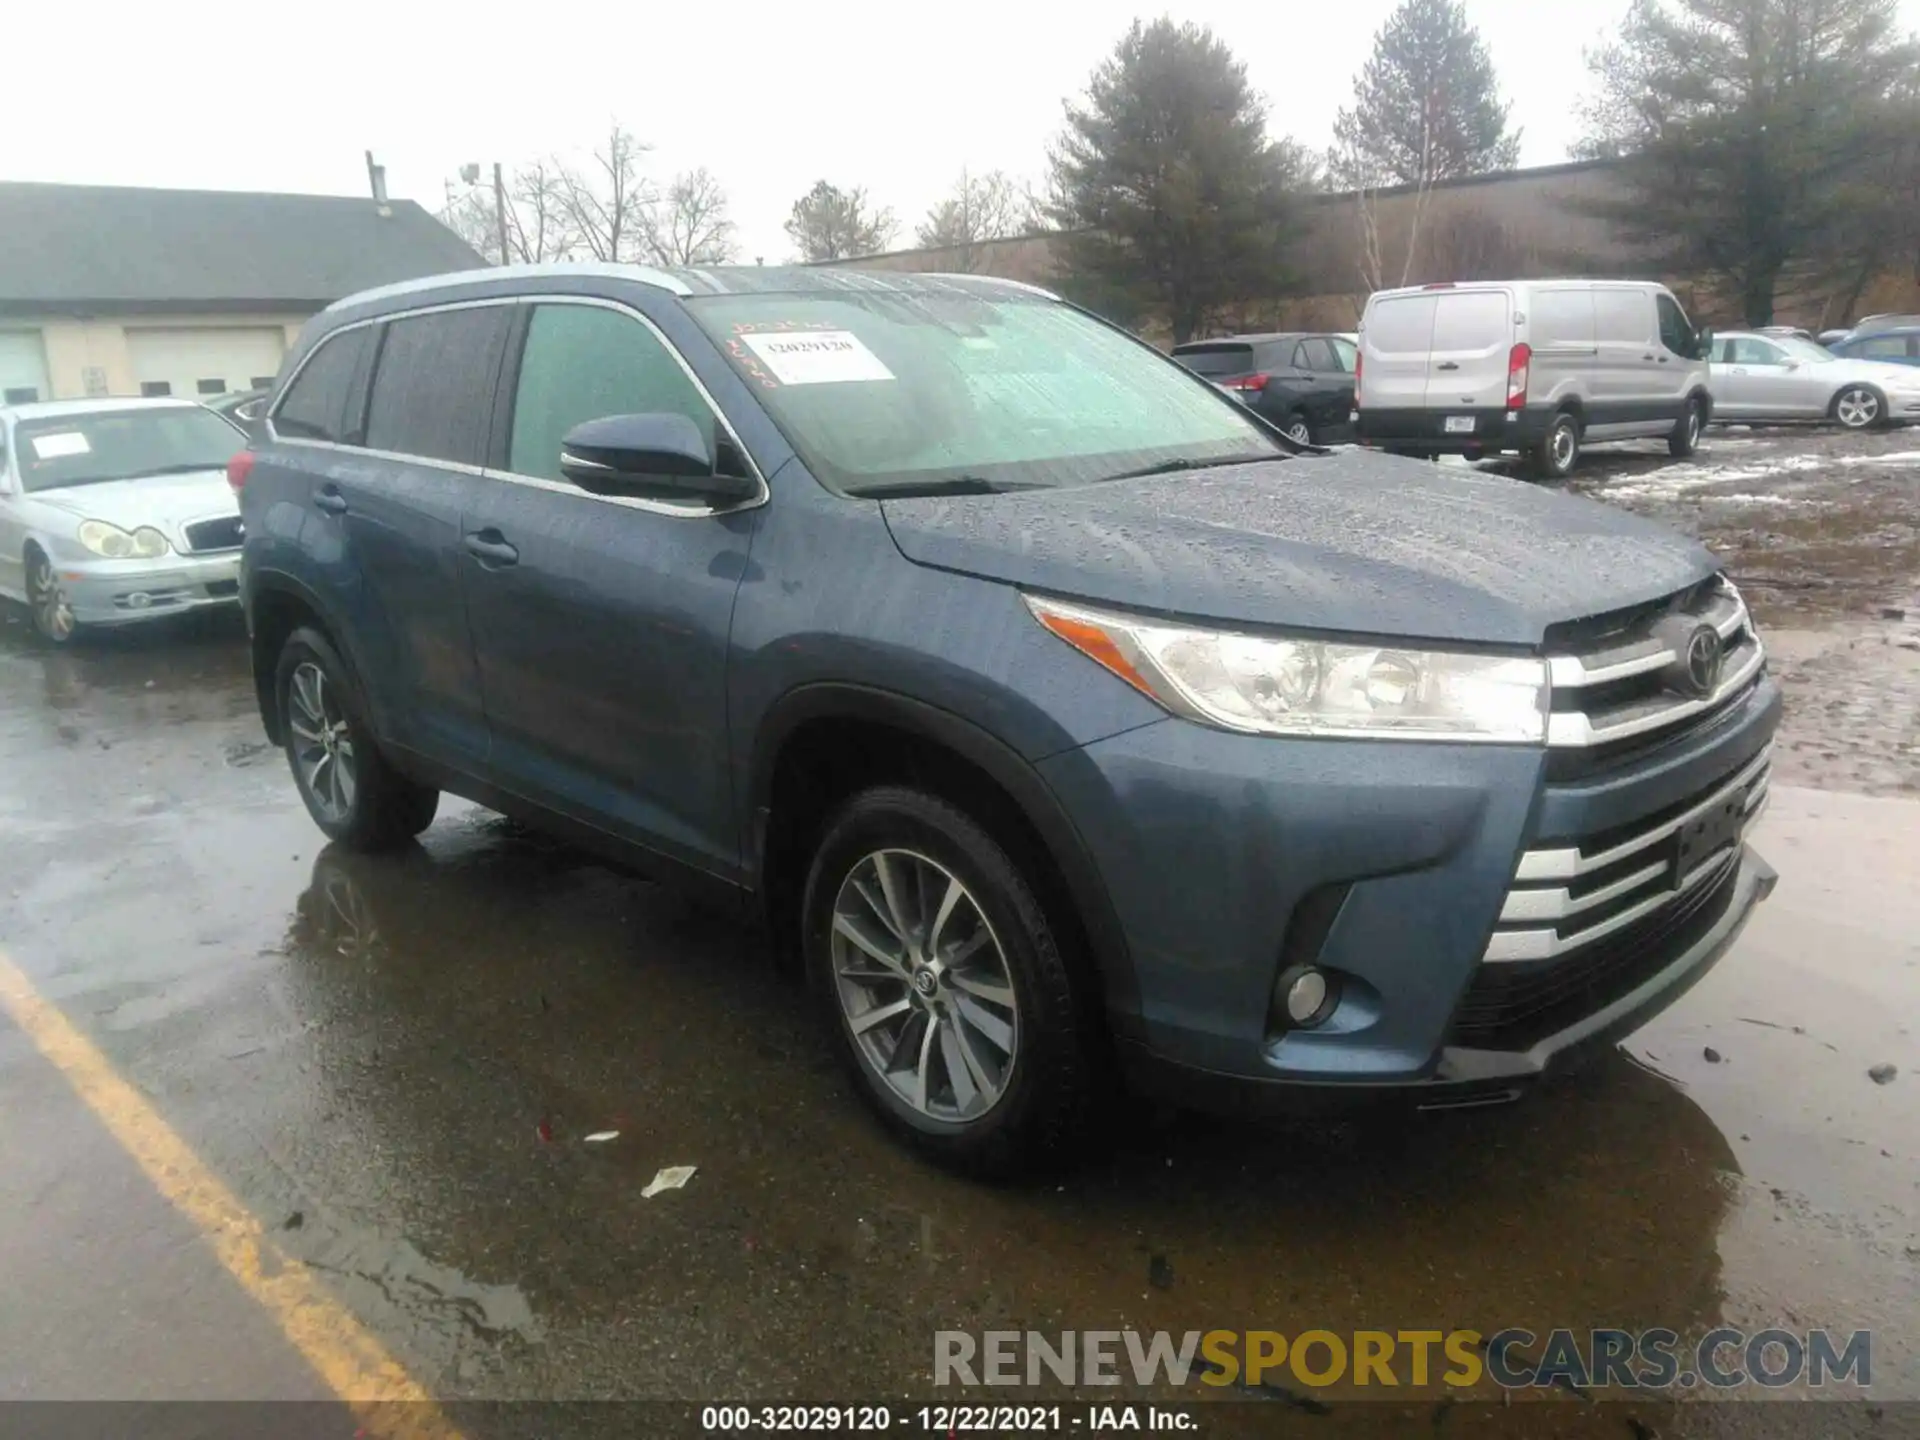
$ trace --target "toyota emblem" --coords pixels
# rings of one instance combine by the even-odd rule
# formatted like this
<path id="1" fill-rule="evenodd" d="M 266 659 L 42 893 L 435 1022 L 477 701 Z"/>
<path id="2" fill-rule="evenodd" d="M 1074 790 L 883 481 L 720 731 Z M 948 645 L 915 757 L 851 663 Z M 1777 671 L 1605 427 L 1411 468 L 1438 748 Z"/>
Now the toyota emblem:
<path id="1" fill-rule="evenodd" d="M 1718 686 L 1721 676 L 1724 653 L 1722 639 L 1717 629 L 1710 625 L 1700 625 L 1689 637 L 1684 657 L 1684 669 L 1686 688 L 1694 695 L 1703 697 L 1712 693 Z"/>

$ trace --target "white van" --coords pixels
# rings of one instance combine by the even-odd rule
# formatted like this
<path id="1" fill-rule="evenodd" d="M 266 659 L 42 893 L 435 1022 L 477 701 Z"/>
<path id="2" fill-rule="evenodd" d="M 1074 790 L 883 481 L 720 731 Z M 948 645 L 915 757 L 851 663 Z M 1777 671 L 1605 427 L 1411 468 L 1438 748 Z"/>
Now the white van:
<path id="1" fill-rule="evenodd" d="M 1588 442 L 1662 436 L 1675 456 L 1691 455 L 1712 412 L 1709 376 L 1710 333 L 1694 329 L 1674 295 L 1656 282 L 1537 280 L 1431 285 L 1378 292 L 1370 298 L 1361 325 L 1356 391 L 1357 429 L 1361 442 L 1412 455 L 1525 453 L 1543 478 L 1565 477 Z"/>

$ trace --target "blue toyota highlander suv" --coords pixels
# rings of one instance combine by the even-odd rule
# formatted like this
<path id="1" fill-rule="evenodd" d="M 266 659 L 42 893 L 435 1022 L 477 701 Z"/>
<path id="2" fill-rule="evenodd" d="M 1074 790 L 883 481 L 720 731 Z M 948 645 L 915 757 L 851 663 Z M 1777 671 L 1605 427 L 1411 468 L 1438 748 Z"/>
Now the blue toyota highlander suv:
<path id="1" fill-rule="evenodd" d="M 350 847 L 401 845 L 428 825 L 445 790 L 558 831 L 621 860 L 750 901 L 807 974 L 856 1086 L 897 1132 L 952 1163 L 1003 1171 L 1062 1147 L 1118 1089 L 1241 1111 L 1390 1095 L 1437 1107 L 1506 1097 L 1574 1052 L 1610 1042 L 1673 1000 L 1721 956 L 1775 877 L 1743 840 L 1764 800 L 1780 698 L 1742 599 L 1698 544 L 1629 514 L 1508 480 L 1361 452 L 1304 451 L 1172 360 L 1047 293 L 1005 281 L 815 270 L 560 266 L 452 275 L 352 296 L 312 321 L 275 389 L 263 435 L 231 467 L 246 523 L 243 584 L 261 712 L 320 828 Z"/>

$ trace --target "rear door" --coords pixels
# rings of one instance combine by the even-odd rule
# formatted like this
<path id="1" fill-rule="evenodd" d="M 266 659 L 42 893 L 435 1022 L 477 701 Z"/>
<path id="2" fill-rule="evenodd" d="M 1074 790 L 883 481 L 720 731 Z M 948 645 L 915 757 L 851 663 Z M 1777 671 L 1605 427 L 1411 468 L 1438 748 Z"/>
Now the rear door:
<path id="1" fill-rule="evenodd" d="M 1723 392 L 1725 399 L 1723 413 L 1730 417 L 1777 418 L 1824 407 L 1818 404 L 1811 407 L 1799 397 L 1796 373 L 1788 368 L 1786 355 L 1773 343 L 1756 336 L 1725 337 L 1715 347 L 1725 359 L 1714 367 L 1717 406 Z"/>
<path id="2" fill-rule="evenodd" d="M 1316 439 L 1343 438 L 1348 431 L 1352 404 L 1352 374 L 1343 365 L 1331 341 L 1325 337 L 1309 337 L 1296 342 L 1291 358 L 1301 391 L 1301 407 L 1310 421 Z"/>
<path id="3" fill-rule="evenodd" d="M 1374 296 L 1367 307 L 1361 326 L 1362 377 L 1359 389 L 1359 405 L 1364 410 L 1425 412 L 1437 298 L 1434 293 L 1412 292 Z"/>
<path id="4" fill-rule="evenodd" d="M 1449 414 L 1504 409 L 1508 390 L 1509 363 L 1514 337 L 1512 296 L 1505 289 L 1453 289 L 1438 293 L 1432 337 L 1431 365 L 1426 396 L 1426 406 Z"/>
<path id="5" fill-rule="evenodd" d="M 386 704 L 391 739 L 463 769 L 478 770 L 487 758 L 487 730 L 462 587 L 461 523 L 485 456 L 494 390 L 512 310 L 502 301 L 418 313 L 383 324 L 360 423 L 349 422 L 348 440 L 364 448 L 342 452 L 316 479 L 314 504 L 339 530 L 363 591 L 354 625 Z"/>

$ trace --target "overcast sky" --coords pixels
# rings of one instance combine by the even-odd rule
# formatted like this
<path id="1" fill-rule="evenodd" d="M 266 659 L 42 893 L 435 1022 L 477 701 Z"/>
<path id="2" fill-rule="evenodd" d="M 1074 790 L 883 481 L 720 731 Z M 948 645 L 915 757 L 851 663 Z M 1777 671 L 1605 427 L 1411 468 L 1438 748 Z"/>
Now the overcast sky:
<path id="1" fill-rule="evenodd" d="M 647 164 L 657 176 L 704 163 L 730 193 L 744 259 L 790 257 L 782 225 L 793 200 L 819 178 L 865 187 L 901 221 L 896 247 L 912 244 L 912 227 L 965 166 L 1039 180 L 1065 97 L 1077 93 L 1136 13 L 1206 22 L 1236 50 L 1270 104 L 1270 129 L 1322 148 L 1392 0 L 1180 3 L 1138 7 L 1109 0 L 970 0 L 961 6 L 746 0 L 680 5 L 634 0 L 456 7 L 409 0 L 300 0 L 187 12 L 171 7 L 11 5 L 0 94 L 0 179 L 365 194 L 364 149 L 386 165 L 391 193 L 439 209 L 458 166 L 587 150 L 616 119 L 654 147 Z M 1578 135 L 1577 97 L 1589 84 L 1581 52 L 1623 14 L 1627 0 L 1465 0 L 1491 50 L 1530 165 L 1559 161 Z M 1920 28 L 1920 0 L 1901 0 L 1908 22 Z"/>

